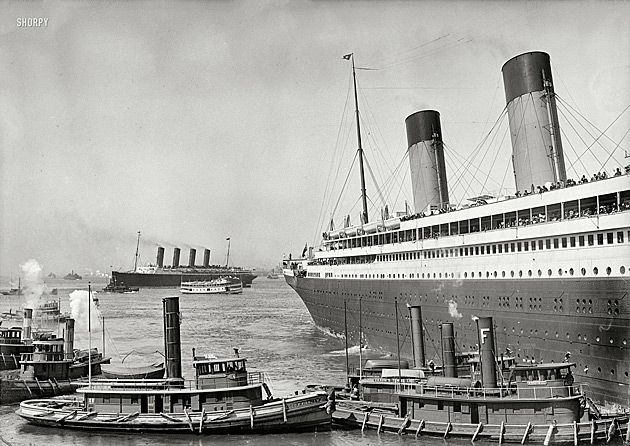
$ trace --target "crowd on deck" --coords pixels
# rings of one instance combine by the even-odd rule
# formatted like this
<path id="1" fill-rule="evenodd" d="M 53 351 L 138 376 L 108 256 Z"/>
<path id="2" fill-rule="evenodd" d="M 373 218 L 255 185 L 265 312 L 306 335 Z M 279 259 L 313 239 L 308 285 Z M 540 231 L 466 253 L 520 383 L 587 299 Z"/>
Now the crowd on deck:
<path id="1" fill-rule="evenodd" d="M 630 210 L 630 199 L 624 199 L 618 206 L 617 203 L 600 204 L 599 209 L 595 206 L 589 206 L 578 211 L 578 209 L 565 209 L 563 216 L 560 211 L 548 214 L 538 213 L 530 218 L 524 217 L 518 219 L 498 221 L 491 226 L 484 225 L 479 229 L 483 232 L 493 229 L 503 229 L 507 227 L 524 226 L 535 224 L 589 216 L 595 214 L 608 214 Z M 604 171 L 593 175 L 589 181 L 584 174 L 578 182 L 572 179 L 568 179 L 562 182 L 552 183 L 549 187 L 544 185 L 537 187 L 538 193 L 542 194 L 551 190 L 566 188 L 581 184 L 602 180 L 609 178 L 608 174 Z M 429 215 L 441 214 L 458 210 L 454 205 L 428 213 L 423 212 L 400 217 L 401 222 L 425 217 Z M 425 234 L 425 238 L 436 238 L 449 235 L 440 231 Z M 531 190 L 526 191 L 522 194 L 518 190 L 514 197 L 520 197 L 533 194 L 535 189 L 533 184 Z M 486 200 L 478 199 L 472 206 L 476 206 L 486 204 Z M 614 177 L 624 175 L 619 167 L 615 169 Z M 630 174 L 630 165 L 625 167 L 626 175 Z M 324 232 L 324 240 L 329 239 L 329 234 Z M 330 249 L 335 249 L 331 245 Z M 469 232 L 476 232 L 472 230 Z"/>
<path id="2" fill-rule="evenodd" d="M 561 181 L 548 185 L 535 186 L 532 184 L 530 190 L 521 191 L 517 190 L 514 196 L 509 198 L 517 198 L 531 195 L 537 192 L 541 194 L 553 190 L 561 189 L 574 186 L 578 184 L 582 184 L 607 179 L 609 177 L 606 171 L 601 171 L 592 175 L 590 181 L 584 174 L 578 182 L 572 179 L 568 179 L 565 181 Z M 436 211 L 439 214 L 455 211 L 462 208 L 450 205 L 430 213 L 423 212 L 402 216 L 399 220 L 404 221 L 412 220 L 425 217 L 429 215 L 434 215 Z M 477 206 L 487 204 L 486 200 L 482 199 L 477 199 L 471 206 Z M 613 175 L 615 177 L 624 175 L 618 166 Z M 630 175 L 630 165 L 625 167 L 625 173 Z M 605 213 L 615 212 L 613 209 Z M 583 216 L 590 215 L 582 213 Z"/>

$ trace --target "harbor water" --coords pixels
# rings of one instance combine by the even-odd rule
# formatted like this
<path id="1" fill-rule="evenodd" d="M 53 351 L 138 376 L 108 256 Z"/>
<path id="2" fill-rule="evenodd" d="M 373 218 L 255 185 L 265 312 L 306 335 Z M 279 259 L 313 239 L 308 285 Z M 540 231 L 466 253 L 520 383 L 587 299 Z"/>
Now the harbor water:
<path id="1" fill-rule="evenodd" d="M 119 363 L 126 356 L 124 364 L 143 365 L 164 360 L 157 351 L 163 351 L 162 297 L 180 295 L 182 352 L 182 367 L 185 378 L 192 378 L 192 347 L 200 355 L 230 356 L 236 346 L 247 360 L 250 371 L 266 371 L 272 382 L 274 396 L 286 396 L 310 384 L 344 384 L 346 362 L 344 340 L 328 335 L 315 327 L 302 301 L 283 280 L 260 277 L 240 295 L 181 295 L 177 289 L 142 289 L 135 294 L 96 293 L 98 307 L 92 320 L 92 347 L 102 348 L 101 315 L 105 320 L 105 354 L 112 357 L 112 363 Z M 253 444 L 258 445 L 371 445 L 444 444 L 444 439 L 422 437 L 417 440 L 411 435 L 399 436 L 387 433 L 336 430 L 313 433 L 254 435 L 197 436 L 193 435 L 105 434 L 30 426 L 16 415 L 15 406 L 0 406 L 0 445 L 136 445 L 162 444 L 181 445 Z M 71 312 L 69 295 L 75 290 L 87 290 L 87 282 L 57 283 L 58 295 L 48 299 L 59 299 L 62 312 Z M 20 296 L 0 296 L 0 313 L 21 308 Z M 87 348 L 86 322 L 77 321 L 75 348 Z M 468 440 L 448 440 L 448 444 L 469 444 Z M 352 348 L 351 362 L 357 363 L 356 348 Z M 104 284 L 94 284 L 93 289 L 100 290 Z"/>

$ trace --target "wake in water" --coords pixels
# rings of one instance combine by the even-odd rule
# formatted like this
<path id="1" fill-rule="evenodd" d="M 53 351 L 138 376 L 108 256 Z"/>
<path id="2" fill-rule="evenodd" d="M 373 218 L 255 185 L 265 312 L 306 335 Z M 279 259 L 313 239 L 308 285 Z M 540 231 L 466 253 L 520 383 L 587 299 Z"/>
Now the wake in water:
<path id="1" fill-rule="evenodd" d="M 329 352 L 324 354 L 324 356 L 337 357 L 346 355 L 346 353 L 345 349 L 341 349 L 343 350 L 337 350 Z M 359 356 L 359 346 L 357 345 L 348 348 L 348 355 L 351 356 Z M 363 353 L 366 354 L 371 351 L 367 346 L 363 346 Z"/>

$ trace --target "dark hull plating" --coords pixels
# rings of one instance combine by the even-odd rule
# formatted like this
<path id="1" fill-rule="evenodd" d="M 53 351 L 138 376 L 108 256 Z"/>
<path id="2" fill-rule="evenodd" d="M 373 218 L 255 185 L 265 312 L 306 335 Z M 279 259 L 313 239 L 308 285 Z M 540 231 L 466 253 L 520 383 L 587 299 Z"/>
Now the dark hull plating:
<path id="1" fill-rule="evenodd" d="M 497 351 L 502 353 L 507 346 L 520 361 L 561 362 L 569 352 L 571 361 L 577 363 L 576 380 L 587 385 L 586 395 L 601 403 L 616 403 L 630 408 L 630 361 L 627 344 L 630 339 L 630 322 L 627 316 L 628 283 L 623 278 L 522 280 L 467 280 L 463 281 L 413 280 L 380 280 L 324 279 L 286 276 L 287 281 L 301 297 L 316 324 L 338 334 L 344 334 L 344 301 L 347 301 L 347 319 L 350 342 L 358 346 L 359 308 L 364 339 L 370 349 L 394 353 L 397 349 L 395 314 L 395 297 L 398 302 L 399 325 L 398 340 L 403 357 L 412 358 L 409 316 L 406 304 L 422 306 L 422 313 L 426 361 L 442 362 L 438 323 L 454 321 L 457 347 L 460 351 L 475 350 L 477 342 L 473 317 L 492 316 L 495 324 Z"/>
<path id="2" fill-rule="evenodd" d="M 159 272 L 148 274 L 129 272 L 124 272 L 112 271 L 112 275 L 114 283 L 130 287 L 179 287 L 181 282 L 196 281 L 207 281 L 217 279 L 223 276 L 235 276 L 239 278 L 245 287 L 250 287 L 252 282 L 257 276 L 249 271 L 234 271 L 226 270 L 224 271 L 202 272 L 178 272 L 174 271 L 168 272 Z"/>

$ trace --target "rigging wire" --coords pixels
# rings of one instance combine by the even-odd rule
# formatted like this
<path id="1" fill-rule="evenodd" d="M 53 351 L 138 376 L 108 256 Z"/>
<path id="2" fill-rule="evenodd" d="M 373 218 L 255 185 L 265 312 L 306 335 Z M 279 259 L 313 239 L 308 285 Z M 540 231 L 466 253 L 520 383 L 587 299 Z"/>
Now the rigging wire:
<path id="1" fill-rule="evenodd" d="M 347 185 L 349 177 L 355 162 L 357 158 L 358 152 L 355 152 L 355 156 L 354 157 L 347 175 L 343 185 L 338 199 L 333 209 L 332 214 L 334 215 L 340 202 L 343 195 L 343 193 Z"/>
<path id="2" fill-rule="evenodd" d="M 313 239 L 313 244 L 315 244 L 317 239 L 317 231 L 321 226 L 325 218 L 325 209 L 329 206 L 332 199 L 332 195 L 331 191 L 332 187 L 336 182 L 341 168 L 341 162 L 336 163 L 337 165 L 337 169 L 335 173 L 334 181 L 331 181 L 332 174 L 335 164 L 334 162 L 331 162 L 328 175 L 324 194 L 322 198 L 322 203 L 315 230 L 316 232 Z M 350 95 L 350 82 L 352 78 L 350 77 L 342 117 L 340 121 L 332 161 L 336 160 L 337 156 L 341 151 L 340 146 L 341 148 L 340 142 L 344 126 L 345 118 L 348 113 L 348 106 Z M 350 134 L 349 125 L 348 127 L 344 147 L 346 146 Z"/>
<path id="3" fill-rule="evenodd" d="M 587 147 L 580 157 L 588 151 L 597 143 L 606 153 L 609 157 L 607 161 L 612 157 L 616 163 L 621 164 L 614 156 L 615 150 L 609 152 L 599 141 L 601 137 L 604 137 L 616 145 L 616 149 L 620 146 L 609 137 L 606 133 L 620 118 L 630 107 L 629 105 L 607 126 L 605 130 L 601 131 L 592 123 L 576 110 L 571 107 L 568 103 L 560 98 L 558 98 L 561 103 L 569 109 L 568 114 L 575 119 L 589 136 L 595 140 L 589 145 L 585 144 Z M 599 136 L 595 137 L 588 129 L 577 120 L 572 112 L 574 112 L 601 134 Z M 562 109 L 560 109 L 561 113 Z"/>

